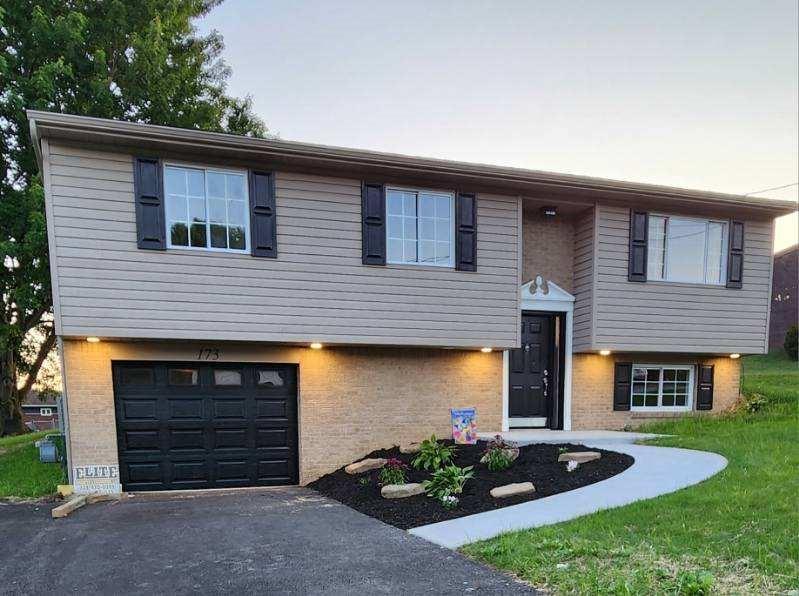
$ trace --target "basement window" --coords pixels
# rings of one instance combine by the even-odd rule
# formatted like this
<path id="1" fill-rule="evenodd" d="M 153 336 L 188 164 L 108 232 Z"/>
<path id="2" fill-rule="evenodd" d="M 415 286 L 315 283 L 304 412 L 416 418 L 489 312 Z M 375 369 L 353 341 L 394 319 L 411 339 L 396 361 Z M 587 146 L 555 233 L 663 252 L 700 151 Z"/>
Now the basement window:
<path id="1" fill-rule="evenodd" d="M 689 365 L 664 365 L 634 364 L 632 373 L 631 406 L 631 411 L 688 411 L 692 409 L 694 374 L 694 367 Z"/>

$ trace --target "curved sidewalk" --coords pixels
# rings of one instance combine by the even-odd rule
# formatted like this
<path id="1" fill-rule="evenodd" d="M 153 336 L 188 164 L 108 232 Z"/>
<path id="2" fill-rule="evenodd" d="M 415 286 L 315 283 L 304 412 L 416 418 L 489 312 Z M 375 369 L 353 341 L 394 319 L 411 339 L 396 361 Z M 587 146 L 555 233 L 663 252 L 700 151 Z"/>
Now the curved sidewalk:
<path id="1" fill-rule="evenodd" d="M 622 473 L 603 481 L 574 490 L 512 506 L 460 518 L 413 528 L 408 532 L 448 548 L 456 548 L 468 543 L 490 538 L 506 532 L 539 527 L 573 519 L 585 515 L 673 492 L 698 483 L 718 473 L 728 465 L 725 457 L 714 453 L 677 448 L 648 446 L 617 443 L 613 444 L 602 443 L 596 447 L 632 455 L 635 459 L 635 463 Z"/>

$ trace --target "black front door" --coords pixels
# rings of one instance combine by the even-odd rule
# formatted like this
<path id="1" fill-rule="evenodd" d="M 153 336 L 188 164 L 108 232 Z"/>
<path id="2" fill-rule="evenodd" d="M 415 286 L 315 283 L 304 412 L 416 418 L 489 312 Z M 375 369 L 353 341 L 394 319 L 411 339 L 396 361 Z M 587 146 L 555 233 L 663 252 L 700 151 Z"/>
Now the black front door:
<path id="1" fill-rule="evenodd" d="M 551 315 L 523 314 L 521 326 L 521 348 L 510 351 L 509 383 L 509 416 L 513 424 L 513 418 L 544 418 L 550 415 L 549 397 L 555 392 L 553 371 L 554 333 L 554 320 Z"/>

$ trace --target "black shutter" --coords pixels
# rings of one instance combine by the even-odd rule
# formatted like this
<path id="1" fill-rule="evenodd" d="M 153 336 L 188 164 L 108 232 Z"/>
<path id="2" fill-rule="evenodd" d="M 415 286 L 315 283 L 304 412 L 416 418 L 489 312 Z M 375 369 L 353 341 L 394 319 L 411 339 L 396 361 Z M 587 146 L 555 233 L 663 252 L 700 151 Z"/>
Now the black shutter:
<path id="1" fill-rule="evenodd" d="M 363 182 L 362 187 L 362 263 L 369 265 L 386 265 L 386 212 L 385 189 L 383 184 L 369 183 Z"/>
<path id="2" fill-rule="evenodd" d="M 713 406 L 714 365 L 699 365 L 699 375 L 697 387 L 697 401 L 696 410 L 711 410 Z"/>
<path id="3" fill-rule="evenodd" d="M 456 269 L 464 271 L 477 271 L 476 249 L 477 239 L 477 194 L 460 192 L 457 195 L 455 212 L 456 222 L 456 232 L 455 259 Z"/>
<path id="4" fill-rule="evenodd" d="M 142 249 L 164 250 L 166 246 L 166 235 L 161 164 L 157 158 L 146 158 L 136 157 L 134 161 L 134 184 L 137 237 L 137 246 Z"/>
<path id="5" fill-rule="evenodd" d="M 743 273 L 744 228 L 744 223 L 739 221 L 730 221 L 729 228 L 728 256 L 727 279 L 726 287 L 739 289 L 742 287 Z"/>
<path id="6" fill-rule="evenodd" d="M 648 238 L 648 213 L 631 210 L 630 215 L 629 249 L 628 262 L 628 280 L 635 282 L 647 282 L 647 260 Z"/>
<path id="7" fill-rule="evenodd" d="M 615 362 L 614 384 L 613 407 L 613 411 L 626 411 L 630 410 L 631 396 L 632 364 L 629 363 Z"/>
<path id="8" fill-rule="evenodd" d="M 249 180 L 250 219 L 251 227 L 251 255 L 258 257 L 277 258 L 277 233 L 276 210 L 275 187 L 274 174 L 269 172 L 255 171 L 249 171 Z"/>

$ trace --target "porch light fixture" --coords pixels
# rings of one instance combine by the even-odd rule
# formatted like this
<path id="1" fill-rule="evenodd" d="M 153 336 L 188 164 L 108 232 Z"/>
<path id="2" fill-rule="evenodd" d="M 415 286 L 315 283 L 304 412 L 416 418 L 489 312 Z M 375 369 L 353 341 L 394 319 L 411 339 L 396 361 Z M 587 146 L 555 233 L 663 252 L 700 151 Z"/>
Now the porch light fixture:
<path id="1" fill-rule="evenodd" d="M 481 347 L 481 352 L 486 353 L 490 353 L 493 351 L 491 347 L 483 347 L 482 349 Z"/>
<path id="2" fill-rule="evenodd" d="M 546 217 L 555 217 L 557 214 L 557 208 L 553 206 L 547 206 L 541 208 L 541 213 Z"/>
<path id="3" fill-rule="evenodd" d="M 740 354 L 738 353 L 733 353 L 728 356 L 732 359 L 736 359 L 740 358 Z"/>
<path id="4" fill-rule="evenodd" d="M 603 349 L 599 351 L 599 354 L 602 356 L 609 356 L 611 353 L 611 351 L 606 349 Z"/>
<path id="5" fill-rule="evenodd" d="M 96 343 L 100 342 L 100 338 L 92 336 L 86 338 L 86 341 L 90 343 Z"/>
<path id="6" fill-rule="evenodd" d="M 310 344 L 310 348 L 316 350 L 318 350 L 322 348 L 324 346 L 320 343 L 318 342 L 314 342 Z"/>

